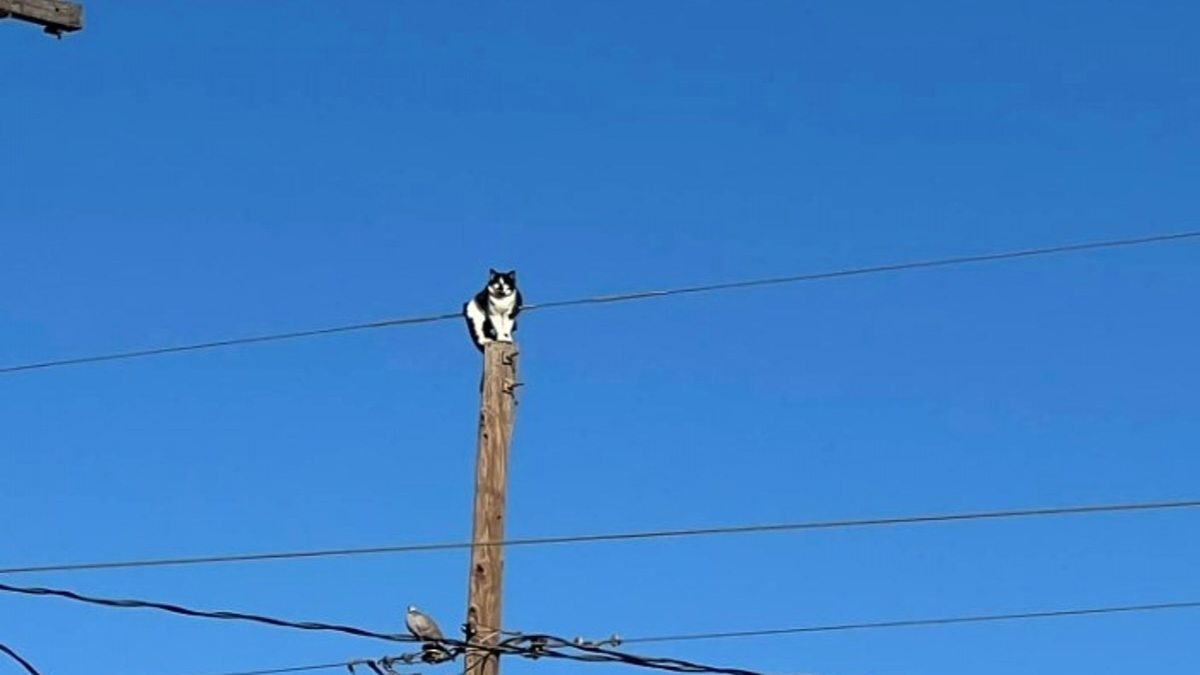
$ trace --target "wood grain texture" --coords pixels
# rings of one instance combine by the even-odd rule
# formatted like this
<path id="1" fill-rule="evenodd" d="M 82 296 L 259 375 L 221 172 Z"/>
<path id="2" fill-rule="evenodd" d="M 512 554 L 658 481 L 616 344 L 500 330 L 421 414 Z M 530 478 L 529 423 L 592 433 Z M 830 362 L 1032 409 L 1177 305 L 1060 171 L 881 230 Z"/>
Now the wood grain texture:
<path id="1" fill-rule="evenodd" d="M 500 639 L 498 631 L 502 624 L 501 607 L 504 548 L 494 543 L 504 540 L 508 456 L 514 422 L 517 375 L 517 347 L 510 343 L 490 343 L 485 345 L 480 417 L 479 422 L 471 558 L 469 576 L 467 624 L 474 631 L 473 642 L 481 646 L 494 646 Z M 468 650 L 465 671 L 476 675 L 499 675 L 499 657 L 479 649 Z"/>
<path id="2" fill-rule="evenodd" d="M 49 30 L 68 32 L 82 29 L 83 9 L 80 4 L 61 0 L 0 0 L 0 17 L 8 16 L 40 25 Z"/>

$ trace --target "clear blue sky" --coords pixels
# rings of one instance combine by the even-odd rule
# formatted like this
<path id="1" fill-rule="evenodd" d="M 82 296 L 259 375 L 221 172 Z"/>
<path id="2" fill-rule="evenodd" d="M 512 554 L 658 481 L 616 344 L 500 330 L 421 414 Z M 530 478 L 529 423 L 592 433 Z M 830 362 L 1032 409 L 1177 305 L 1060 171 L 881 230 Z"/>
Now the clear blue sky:
<path id="1" fill-rule="evenodd" d="M 189 2 L 86 0 L 87 28 L 56 43 L 31 26 L 1 21 L 0 364 L 457 309 L 492 267 L 516 267 L 529 302 L 1195 228 L 1200 154 L 1200 6 L 1193 2 L 817 2 L 813 1 Z M 1197 496 L 1200 244 L 1180 244 L 529 314 L 521 323 L 524 391 L 512 455 L 509 534 L 519 536 L 1187 497 Z M 0 565 L 450 540 L 468 538 L 479 359 L 459 322 L 0 377 Z M 509 552 L 504 607 L 508 628 L 588 636 L 638 636 L 1197 598 L 1197 514 L 1171 513 L 520 549 Z M 643 651 L 780 673 L 836 675 L 985 675 L 1062 672 L 1196 673 L 1200 615 L 1188 612 L 646 646 Z M 454 633 L 463 616 L 467 559 L 457 552 L 316 561 L 4 577 L 22 583 L 400 630 L 404 604 L 418 603 Z M 0 596 L 0 636 L 49 675 L 187 675 L 383 656 L 390 646 L 372 641 Z M 627 673 L 618 667 L 508 660 L 507 675 Z"/>

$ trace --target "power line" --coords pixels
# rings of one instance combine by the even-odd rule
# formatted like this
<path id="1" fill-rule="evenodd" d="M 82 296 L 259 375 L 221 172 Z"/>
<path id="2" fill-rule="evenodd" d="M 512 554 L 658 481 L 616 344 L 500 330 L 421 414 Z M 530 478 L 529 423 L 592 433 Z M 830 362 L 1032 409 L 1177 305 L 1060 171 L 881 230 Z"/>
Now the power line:
<path id="1" fill-rule="evenodd" d="M 561 307 L 621 302 L 654 298 L 832 279 L 836 278 L 998 261 L 1178 241 L 1200 237 L 1200 230 L 1113 240 L 1097 241 L 1057 246 L 875 266 L 851 268 L 841 270 L 691 286 L 660 290 L 643 291 L 548 302 L 526 306 L 525 311 Z M 53 360 L 0 367 L 0 375 L 29 371 L 203 350 L 321 336 L 342 333 L 445 321 L 460 318 L 460 312 L 388 319 L 323 328 L 261 335 L 180 345 Z"/>
<path id="2" fill-rule="evenodd" d="M 594 646 L 573 643 L 564 639 L 551 636 L 519 636 L 495 646 L 479 647 L 497 655 L 516 655 L 528 658 L 550 658 L 582 661 L 617 662 L 653 669 L 687 673 L 704 673 L 714 675 L 763 675 L 753 671 L 704 665 L 677 659 L 638 656 Z M 327 631 L 394 642 L 425 642 L 412 636 L 382 633 L 345 625 L 316 622 L 296 622 L 262 615 L 227 611 L 204 611 L 161 602 L 133 599 L 111 599 L 84 595 L 70 590 L 35 587 L 22 587 L 0 584 L 0 591 L 33 596 L 52 596 L 112 608 L 130 608 L 153 609 L 188 617 L 251 622 L 279 627 L 311 631 Z M 469 645 L 463 640 L 441 639 L 441 646 L 450 648 L 451 657 L 462 653 Z M 411 662 L 413 654 L 393 659 L 381 659 L 387 666 L 378 672 L 391 671 L 391 662 L 396 661 Z M 319 669 L 319 666 L 302 666 L 284 670 L 288 672 Z M 585 654 L 564 653 L 561 649 L 577 650 Z M 18 655 L 4 648 L 15 658 L 27 665 Z M 40 675 L 32 670 L 30 675 Z"/>
<path id="3" fill-rule="evenodd" d="M 7 655 L 15 661 L 25 669 L 29 675 L 41 675 L 34 666 L 9 647 L 2 643 L 0 643 L 0 651 Z"/>
<path id="4" fill-rule="evenodd" d="M 877 527 L 1055 516 L 1190 509 L 1200 507 L 1200 500 L 1144 502 L 932 514 L 862 519 L 815 521 L 678 529 L 664 529 L 652 531 L 516 538 L 498 542 L 485 542 L 480 545 L 508 547 L 590 543 L 776 532 Z M 176 566 L 367 555 L 394 554 L 469 549 L 472 545 L 469 541 L 384 546 L 149 559 L 57 564 L 0 568 L 0 575 L 13 574 Z"/>
<path id="5" fill-rule="evenodd" d="M 884 621 L 832 624 L 819 624 L 785 628 L 651 636 L 618 639 L 621 644 L 636 644 L 702 641 L 749 637 L 777 637 L 790 635 L 873 630 L 913 627 L 931 627 L 961 624 L 975 624 L 1058 618 L 1166 611 L 1200 608 L 1200 600 L 1164 603 L 1105 606 L 1010 613 L 963 615 Z M 206 675 L 273 675 L 292 672 L 344 668 L 346 663 L 334 663 L 259 670 L 212 673 Z M 530 641 L 549 636 L 521 635 L 524 640 Z M 587 650 L 597 647 L 572 645 Z"/>
<path id="6" fill-rule="evenodd" d="M 756 671 L 708 665 L 672 658 L 640 656 L 602 647 L 597 645 L 584 645 L 551 636 L 538 635 L 534 636 L 520 636 L 515 640 L 530 643 L 522 647 L 511 641 L 497 649 L 500 653 L 531 659 L 550 659 L 605 663 L 618 663 L 639 667 L 685 673 L 701 673 L 713 675 L 764 675 Z M 220 673 L 215 675 L 278 675 L 288 673 L 347 668 L 354 674 L 354 666 L 366 666 L 379 675 L 398 675 L 393 667 L 397 659 L 385 657 L 381 659 L 316 664 L 290 667 Z M 462 670 L 462 675 L 470 675 L 472 669 L 479 667 L 477 662 Z"/>
<path id="7" fill-rule="evenodd" d="M 887 621 L 803 626 L 786 628 L 658 636 L 622 640 L 622 643 L 656 643 L 715 640 L 732 638 L 773 636 L 914 627 L 927 627 L 960 624 L 987 623 L 1050 618 L 1058 618 L 1127 613 L 1137 613 L 1200 608 L 1200 601 L 1183 601 L 1177 602 L 1081 608 L 1001 614 L 989 614 Z"/>
<path id="8" fill-rule="evenodd" d="M 674 658 L 645 656 L 632 654 L 603 647 L 599 645 L 590 645 L 551 636 L 542 635 L 538 636 L 521 636 L 514 639 L 518 642 L 523 641 L 529 643 L 520 655 L 530 658 L 548 658 L 589 662 L 607 662 L 657 670 L 682 673 L 695 673 L 715 675 L 764 675 L 760 672 L 745 669 L 710 665 Z M 510 639 L 501 645 L 511 647 L 517 643 Z M 581 653 L 565 652 L 561 650 L 573 650 Z"/>
<path id="9" fill-rule="evenodd" d="M 23 587 L 0 584 L 0 591 L 31 596 L 53 596 L 90 604 L 113 608 L 132 608 L 153 609 L 188 617 L 251 622 L 279 627 L 311 631 L 330 631 L 360 637 L 377 639 L 395 642 L 417 642 L 415 638 L 406 635 L 381 633 L 351 626 L 316 622 L 296 622 L 260 615 L 226 611 L 204 611 L 166 603 L 132 599 L 111 599 L 88 596 L 67 590 L 36 587 Z M 461 646 L 460 642 L 453 640 L 445 640 L 448 645 Z"/>
<path id="10" fill-rule="evenodd" d="M 461 317 L 457 312 L 437 315 L 390 319 L 324 328 L 246 337 L 173 346 L 39 362 L 0 368 L 0 374 L 7 374 L 35 370 L 129 359 L 260 343 L 280 341 L 358 331 L 435 322 Z"/>
<path id="11" fill-rule="evenodd" d="M 845 277 L 997 261 L 1148 244 L 1182 240 L 1200 237 L 1200 230 L 1170 234 L 1154 235 L 1116 240 L 1098 241 L 1049 247 L 932 260 L 853 268 L 827 272 L 800 274 L 769 278 L 683 287 L 664 290 L 635 292 L 573 300 L 546 302 L 529 308 L 534 309 L 615 302 L 708 292 L 831 279 Z"/>
<path id="12" fill-rule="evenodd" d="M 211 675 L 280 675 L 288 673 L 292 673 L 334 669 L 345 669 L 347 666 L 347 662 L 340 662 L 336 663 L 329 663 L 300 666 L 255 670 L 249 670 L 215 674 Z"/>

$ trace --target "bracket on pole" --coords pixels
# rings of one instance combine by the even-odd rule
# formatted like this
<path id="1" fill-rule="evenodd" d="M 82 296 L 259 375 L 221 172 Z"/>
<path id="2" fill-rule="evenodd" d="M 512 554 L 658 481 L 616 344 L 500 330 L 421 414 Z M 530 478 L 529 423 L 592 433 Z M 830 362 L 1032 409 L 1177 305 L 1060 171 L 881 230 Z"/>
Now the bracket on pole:
<path id="1" fill-rule="evenodd" d="M 63 33 L 81 30 L 83 26 L 83 8 L 80 4 L 63 0 L 0 0 L 0 19 L 11 18 L 41 26 L 44 32 L 61 39 Z"/>

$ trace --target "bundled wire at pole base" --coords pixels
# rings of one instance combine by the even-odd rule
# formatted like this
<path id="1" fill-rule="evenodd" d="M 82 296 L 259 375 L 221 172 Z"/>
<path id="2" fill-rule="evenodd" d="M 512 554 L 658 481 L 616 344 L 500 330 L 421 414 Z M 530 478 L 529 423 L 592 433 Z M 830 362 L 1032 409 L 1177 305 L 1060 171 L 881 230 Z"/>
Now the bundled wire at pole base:
<path id="1" fill-rule="evenodd" d="M 272 668 L 268 669 L 247 670 L 223 673 L 219 675 L 281 675 L 292 673 L 345 668 L 349 665 L 345 662 L 339 662 L 335 663 L 326 663 L 298 666 Z"/>
<path id="2" fill-rule="evenodd" d="M 545 634 L 530 634 L 499 631 L 509 637 L 495 645 L 482 645 L 461 640 L 443 639 L 433 646 L 445 652 L 452 661 L 469 649 L 483 650 L 495 656 L 516 656 L 532 659 L 543 658 L 592 662 L 613 662 L 659 670 L 686 673 L 710 673 L 716 675 L 763 675 L 751 670 L 704 665 L 680 659 L 635 655 L 603 647 L 604 643 L 621 644 L 707 640 L 738 637 L 768 636 L 925 626 L 935 626 L 1036 619 L 1088 616 L 1200 608 L 1200 600 L 1147 604 L 1065 609 L 1041 611 L 807 626 L 799 627 L 620 639 L 615 636 L 608 641 L 588 642 L 579 639 L 569 640 Z M 303 630 L 330 631 L 393 642 L 422 642 L 422 653 L 372 660 L 387 665 L 388 671 L 395 662 L 413 663 L 428 652 L 429 644 L 412 636 L 382 633 L 345 625 L 311 622 L 294 622 L 261 615 L 226 611 L 204 611 L 158 602 L 128 599 L 120 600 L 92 597 L 66 590 L 0 584 L 0 591 L 35 596 L 54 596 L 96 605 L 118 608 L 148 608 L 191 617 L 243 621 Z M 323 669 L 333 664 L 320 664 L 235 674 L 230 675 L 265 675 Z M 28 663 L 7 648 L 5 652 L 23 664 Z M 30 675 L 39 675 L 29 665 Z"/>
<path id="3" fill-rule="evenodd" d="M 521 655 L 531 659 L 546 658 L 591 662 L 609 662 L 664 671 L 687 673 L 705 673 L 717 675 L 764 675 L 758 672 L 739 668 L 712 666 L 674 658 L 642 656 L 623 652 L 593 644 L 586 644 L 579 641 L 572 641 L 549 635 L 521 635 L 502 642 L 500 646 L 504 649 L 510 649 L 523 644 Z M 574 650 L 582 653 L 575 654 L 562 650 Z"/>
<path id="4" fill-rule="evenodd" d="M 633 655 L 605 648 L 605 643 L 614 645 L 676 642 L 825 633 L 850 631 L 942 626 L 1122 614 L 1189 609 L 1200 609 L 1199 600 L 1135 605 L 1102 606 L 1008 613 L 966 615 L 803 626 L 784 628 L 620 638 L 616 636 L 597 642 L 588 642 L 577 638 L 570 640 L 543 634 L 530 634 L 502 631 L 504 635 L 511 636 L 491 650 L 496 654 L 518 656 L 535 660 L 542 658 L 591 662 L 612 662 L 667 671 L 691 673 L 722 673 L 726 675 L 763 675 L 746 669 L 709 666 L 679 659 Z M 222 673 L 209 675 L 269 675 L 348 667 L 351 663 L 366 665 L 367 659 L 352 662 Z M 570 654 L 562 649 L 577 650 L 582 654 Z M 379 664 L 385 659 L 375 659 L 374 663 Z M 393 656 L 392 662 L 402 660 Z"/>
<path id="5" fill-rule="evenodd" d="M 654 669 L 686 673 L 711 673 L 715 675 L 762 675 L 749 670 L 713 667 L 675 659 L 635 656 L 595 646 L 590 646 L 551 636 L 536 635 L 528 636 L 521 635 L 492 646 L 483 646 L 458 640 L 446 639 L 440 641 L 439 648 L 449 648 L 448 654 L 451 660 L 469 649 L 481 649 L 495 656 L 511 655 L 533 659 L 544 658 L 596 662 L 617 662 Z M 344 625 L 315 622 L 296 622 L 261 615 L 227 611 L 204 611 L 161 602 L 129 599 L 111 599 L 88 596 L 67 590 L 36 587 L 22 587 L 0 584 L 0 591 L 35 596 L 53 596 L 91 604 L 114 608 L 136 608 L 153 609 L 195 618 L 246 621 L 279 627 L 317 631 L 328 631 L 395 642 L 423 642 L 411 636 L 388 634 Z M 360 662 L 372 665 L 383 662 L 388 675 L 393 674 L 391 667 L 394 662 L 413 663 L 417 655 L 405 656 Z M 305 666 L 294 669 L 281 669 L 277 672 L 296 672 L 311 669 Z M 584 652 L 580 654 L 566 653 L 564 648 Z M 10 654 L 23 664 L 27 663 L 14 653 Z M 39 674 L 29 666 L 31 675 Z"/>

